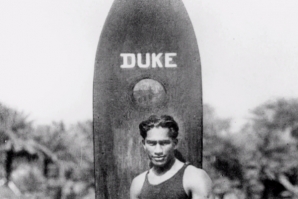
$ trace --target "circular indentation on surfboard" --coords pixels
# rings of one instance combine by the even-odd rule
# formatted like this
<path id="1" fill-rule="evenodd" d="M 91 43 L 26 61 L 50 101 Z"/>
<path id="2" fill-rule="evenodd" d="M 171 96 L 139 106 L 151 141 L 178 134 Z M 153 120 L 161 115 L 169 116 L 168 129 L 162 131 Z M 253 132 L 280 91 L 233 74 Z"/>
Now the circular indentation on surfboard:
<path id="1" fill-rule="evenodd" d="M 147 78 L 148 79 L 143 79 L 137 82 L 134 87 L 133 90 L 133 100 L 136 104 L 137 105 L 143 108 L 147 108 L 160 105 L 164 102 L 166 97 L 166 93 L 164 88 L 161 83 L 155 80 Z"/>

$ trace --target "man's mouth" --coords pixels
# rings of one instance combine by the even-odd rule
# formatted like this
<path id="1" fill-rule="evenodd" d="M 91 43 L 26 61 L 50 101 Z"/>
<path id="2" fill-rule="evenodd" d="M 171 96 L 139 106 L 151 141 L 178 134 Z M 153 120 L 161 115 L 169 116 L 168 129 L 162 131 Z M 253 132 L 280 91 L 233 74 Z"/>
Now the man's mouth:
<path id="1" fill-rule="evenodd" d="M 154 157 L 152 158 L 156 161 L 163 161 L 165 157 L 166 156 L 160 156 L 158 157 Z"/>

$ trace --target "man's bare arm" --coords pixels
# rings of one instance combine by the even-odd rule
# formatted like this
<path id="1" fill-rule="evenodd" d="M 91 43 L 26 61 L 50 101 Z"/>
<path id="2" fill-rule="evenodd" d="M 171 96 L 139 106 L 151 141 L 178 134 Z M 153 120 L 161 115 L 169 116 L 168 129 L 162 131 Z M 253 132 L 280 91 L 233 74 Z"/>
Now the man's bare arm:
<path id="1" fill-rule="evenodd" d="M 134 178 L 131 184 L 130 189 L 130 199 L 138 199 L 140 198 L 141 190 L 145 180 L 146 172 L 143 173 Z"/>
<path id="2" fill-rule="evenodd" d="M 192 199 L 213 199 L 212 193 L 212 182 L 210 178 L 206 172 L 193 166 L 188 166 L 188 168 L 186 169 L 183 181 L 184 181 L 185 189 L 192 197 Z"/>

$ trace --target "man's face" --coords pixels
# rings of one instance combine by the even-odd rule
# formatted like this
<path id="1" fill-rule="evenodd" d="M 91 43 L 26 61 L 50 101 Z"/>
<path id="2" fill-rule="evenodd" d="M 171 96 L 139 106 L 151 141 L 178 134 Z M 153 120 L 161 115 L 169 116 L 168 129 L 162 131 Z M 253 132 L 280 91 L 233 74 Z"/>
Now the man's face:
<path id="1" fill-rule="evenodd" d="M 175 150 L 177 144 L 177 140 L 170 137 L 169 136 L 169 129 L 167 128 L 158 127 L 154 127 L 147 132 L 147 136 L 145 140 L 143 140 L 144 149 L 146 150 L 151 161 L 154 166 L 162 167 L 166 165 L 168 162 L 174 158 L 174 148 Z"/>

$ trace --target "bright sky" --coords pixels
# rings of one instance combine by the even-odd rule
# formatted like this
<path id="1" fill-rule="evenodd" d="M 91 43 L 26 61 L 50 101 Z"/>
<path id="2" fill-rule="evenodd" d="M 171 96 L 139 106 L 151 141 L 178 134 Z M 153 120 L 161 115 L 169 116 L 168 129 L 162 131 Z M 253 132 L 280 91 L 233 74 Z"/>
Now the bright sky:
<path id="1" fill-rule="evenodd" d="M 0 8 L 0 103 L 24 112 L 36 124 L 50 123 L 54 121 L 63 121 L 68 124 L 92 118 L 92 86 L 95 55 L 101 29 L 112 2 L 108 0 L 42 0 L 28 0 L 24 1 L 16 0 L 1 0 Z M 252 0 L 248 1 L 230 0 L 221 1 L 217 0 L 184 0 L 196 32 L 201 58 L 203 82 L 203 101 L 214 107 L 219 116 L 232 118 L 235 129 L 241 126 L 253 108 L 268 100 L 278 97 L 298 97 L 298 16 L 297 12 L 298 0 Z"/>

